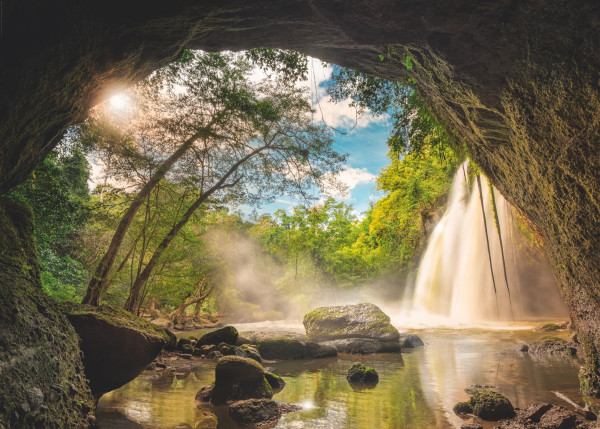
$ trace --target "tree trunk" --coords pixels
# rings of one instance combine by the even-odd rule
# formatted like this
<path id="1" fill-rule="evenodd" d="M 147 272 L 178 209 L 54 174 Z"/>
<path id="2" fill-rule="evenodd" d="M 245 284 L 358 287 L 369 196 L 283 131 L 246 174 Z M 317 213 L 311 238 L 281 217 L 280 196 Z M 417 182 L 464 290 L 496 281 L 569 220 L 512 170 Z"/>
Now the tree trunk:
<path id="1" fill-rule="evenodd" d="M 140 297 L 140 292 L 147 282 L 153 270 L 168 247 L 180 231 L 187 223 L 193 214 L 203 202 L 204 202 L 215 192 L 220 189 L 231 186 L 235 184 L 227 185 L 225 183 L 230 176 L 246 161 L 270 146 L 261 146 L 237 161 L 223 176 L 217 183 L 195 201 L 185 213 L 182 218 L 169 232 L 158 246 L 147 265 L 141 273 L 136 279 L 131 289 L 124 307 L 126 310 L 131 311 L 137 307 Z"/>
<path id="2" fill-rule="evenodd" d="M 81 303 L 99 306 L 103 293 L 106 291 L 108 275 L 114 263 L 120 247 L 131 224 L 137 212 L 146 198 L 152 190 L 172 167 L 187 151 L 198 138 L 207 133 L 208 129 L 205 128 L 195 134 L 187 140 L 159 167 L 151 178 L 142 188 L 131 203 L 121 220 L 114 234 L 108 249 L 104 255 L 91 279 L 85 296 Z"/>

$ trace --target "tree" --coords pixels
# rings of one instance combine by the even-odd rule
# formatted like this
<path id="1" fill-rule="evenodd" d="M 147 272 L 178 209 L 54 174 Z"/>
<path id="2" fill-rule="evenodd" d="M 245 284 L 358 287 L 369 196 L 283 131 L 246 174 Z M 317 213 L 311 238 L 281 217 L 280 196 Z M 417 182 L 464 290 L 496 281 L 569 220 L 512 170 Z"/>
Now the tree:
<path id="1" fill-rule="evenodd" d="M 76 256 L 78 250 L 76 243 L 81 229 L 89 215 L 88 201 L 89 197 L 87 182 L 89 175 L 89 167 L 84 155 L 78 147 L 74 147 L 69 150 L 60 147 L 47 156 L 26 181 L 13 190 L 11 196 L 30 204 L 34 214 L 35 238 L 40 263 L 42 284 L 46 292 L 58 301 L 73 300 L 84 285 L 87 273 Z"/>
<path id="2" fill-rule="evenodd" d="M 130 142 L 118 154 L 115 169 L 122 172 L 116 176 L 138 189 L 121 219 L 109 246 L 92 277 L 84 302 L 98 304 L 109 283 L 110 274 L 127 233 L 140 209 L 156 187 L 163 181 L 179 184 L 193 198 L 148 258 L 133 284 L 125 308 L 132 310 L 138 307 L 142 291 L 170 245 L 197 210 L 211 199 L 222 201 L 234 199 L 248 203 L 258 202 L 278 193 L 292 192 L 304 196 L 318 182 L 326 179 L 324 171 L 339 169 L 344 157 L 331 150 L 331 138 L 323 127 L 313 125 L 310 120 L 310 108 L 306 95 L 284 80 L 256 83 L 251 82 L 252 65 L 244 57 L 231 54 L 189 53 L 179 62 L 156 72 L 151 78 L 131 92 L 130 97 L 136 100 L 138 113 L 131 121 Z"/>

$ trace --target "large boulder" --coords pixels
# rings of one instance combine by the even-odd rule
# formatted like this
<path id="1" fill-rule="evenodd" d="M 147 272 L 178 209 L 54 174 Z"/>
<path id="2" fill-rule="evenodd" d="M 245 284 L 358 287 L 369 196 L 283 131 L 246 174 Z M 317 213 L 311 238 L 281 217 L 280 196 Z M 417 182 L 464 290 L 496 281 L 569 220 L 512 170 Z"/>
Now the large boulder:
<path id="1" fill-rule="evenodd" d="M 357 354 L 391 353 L 401 353 L 401 343 L 397 342 L 382 341 L 368 338 L 348 338 L 346 339 L 340 339 L 319 343 L 322 345 L 335 347 L 338 353 Z"/>
<path id="2" fill-rule="evenodd" d="M 501 419 L 513 417 L 515 414 L 514 407 L 508 399 L 499 393 L 494 391 L 483 389 L 470 389 L 468 392 L 472 395 L 471 400 L 464 402 L 460 402 L 455 405 L 453 409 L 456 414 L 464 414 L 471 413 L 484 420 L 496 421 Z"/>
<path id="3" fill-rule="evenodd" d="M 384 341 L 397 342 L 400 337 L 399 331 L 391 325 L 389 317 L 375 305 L 368 303 L 354 305 L 323 307 L 312 310 L 304 316 L 303 323 L 308 337 L 317 341 L 324 341 L 348 338 L 369 338 Z"/>
<path id="4" fill-rule="evenodd" d="M 337 351 L 335 347 L 328 345 L 323 345 L 313 341 L 303 335 L 291 332 L 279 332 L 275 331 L 271 332 L 244 332 L 244 337 L 249 339 L 252 343 L 257 345 L 259 352 L 263 359 L 291 360 L 323 358 L 337 356 Z"/>
<path id="5" fill-rule="evenodd" d="M 83 363 L 92 393 L 98 398 L 102 394 L 118 388 L 132 380 L 139 374 L 153 361 L 163 348 L 171 339 L 165 330 L 154 325 L 124 310 L 104 305 L 97 307 L 87 305 L 65 304 L 64 311 L 80 338 L 80 346 L 83 353 Z"/>
<path id="6" fill-rule="evenodd" d="M 215 370 L 215 383 L 211 386 L 206 386 L 201 389 L 196 396 L 196 400 L 202 402 L 206 402 L 210 401 L 213 405 L 221 405 L 231 402 L 248 399 L 260 399 L 265 398 L 270 399 L 273 394 L 272 388 L 265 378 L 265 373 L 263 367 L 254 360 L 237 356 L 226 356 L 218 360 Z"/>
<path id="7" fill-rule="evenodd" d="M 225 343 L 231 345 L 235 345 L 238 337 L 238 332 L 236 328 L 232 326 L 228 326 L 215 330 L 204 335 L 200 338 L 196 344 L 196 348 L 205 345 L 217 345 L 221 343 Z"/>

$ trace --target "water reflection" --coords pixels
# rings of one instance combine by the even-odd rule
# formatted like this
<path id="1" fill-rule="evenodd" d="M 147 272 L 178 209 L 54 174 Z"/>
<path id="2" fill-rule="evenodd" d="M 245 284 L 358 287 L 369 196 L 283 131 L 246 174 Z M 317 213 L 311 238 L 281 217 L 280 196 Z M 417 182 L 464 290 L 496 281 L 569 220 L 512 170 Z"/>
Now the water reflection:
<path id="1" fill-rule="evenodd" d="M 459 427 L 462 421 L 452 413 L 452 406 L 458 401 L 468 399 L 464 389 L 473 385 L 494 385 L 519 408 L 536 401 L 562 403 L 551 391 L 557 390 L 582 404 L 578 388 L 577 374 L 580 362 L 574 359 L 537 359 L 516 350 L 519 344 L 531 342 L 542 334 L 526 331 L 495 331 L 438 329 L 416 332 L 428 344 L 424 348 L 405 352 L 401 355 L 340 356 L 336 358 L 306 361 L 290 361 L 266 363 L 288 383 L 284 390 L 274 396 L 277 400 L 304 405 L 304 410 L 283 416 L 276 427 L 283 428 L 438 428 Z M 214 361 L 188 361 L 187 366 L 172 371 L 166 370 L 161 373 L 147 372 L 120 389 L 104 396 L 100 401 L 98 419 L 101 428 L 142 428 L 209 427 L 206 412 L 195 407 L 194 398 L 200 387 L 212 383 L 214 376 Z M 374 390 L 354 390 L 345 379 L 347 371 L 354 362 L 359 360 L 378 369 L 380 381 Z M 236 427 L 223 409 L 212 410 L 219 419 L 219 428 Z M 108 410 L 118 410 L 139 426 L 131 426 L 107 415 Z"/>

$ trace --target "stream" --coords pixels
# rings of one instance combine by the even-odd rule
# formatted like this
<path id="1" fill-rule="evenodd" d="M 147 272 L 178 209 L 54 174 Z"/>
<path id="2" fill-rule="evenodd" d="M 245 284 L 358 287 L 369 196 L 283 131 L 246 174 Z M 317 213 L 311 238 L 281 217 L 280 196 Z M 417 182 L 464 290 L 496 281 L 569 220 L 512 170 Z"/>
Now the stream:
<path id="1" fill-rule="evenodd" d="M 531 325 L 516 324 L 500 329 L 464 329 L 432 328 L 407 331 L 419 335 L 427 345 L 419 349 L 404 349 L 402 354 L 382 354 L 361 356 L 341 355 L 335 358 L 263 363 L 285 379 L 287 386 L 273 399 L 302 405 L 302 411 L 285 415 L 278 421 L 277 428 L 458 428 L 463 421 L 451 411 L 455 403 L 470 398 L 463 390 L 473 385 L 490 385 L 509 398 L 516 408 L 538 401 L 567 405 L 552 392 L 559 391 L 579 403 L 584 404 L 578 385 L 579 360 L 572 358 L 537 358 L 516 350 L 520 344 L 529 343 L 545 334 L 533 331 Z M 143 428 L 162 429 L 203 427 L 201 411 L 195 407 L 194 398 L 200 388 L 213 382 L 216 361 L 196 359 L 189 361 L 174 374 L 146 371 L 126 385 L 103 396 L 99 402 L 97 417 L 101 429 Z M 379 384 L 372 390 L 353 390 L 345 379 L 348 368 L 358 360 L 376 368 L 380 378 Z M 277 329 L 303 331 L 302 325 L 268 322 L 237 325 L 239 330 Z M 222 410 L 217 410 L 220 428 L 236 428 Z M 182 336 L 201 335 L 200 331 L 188 331 Z M 558 336 L 569 335 L 563 331 Z"/>

